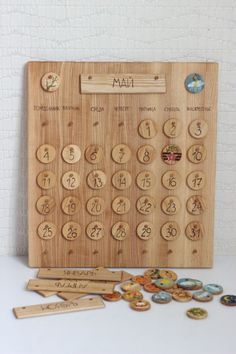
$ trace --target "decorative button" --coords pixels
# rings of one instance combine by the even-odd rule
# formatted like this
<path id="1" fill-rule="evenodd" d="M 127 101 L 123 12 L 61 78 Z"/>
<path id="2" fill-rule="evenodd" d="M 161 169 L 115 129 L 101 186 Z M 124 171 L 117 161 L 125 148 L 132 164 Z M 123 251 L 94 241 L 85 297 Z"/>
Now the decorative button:
<path id="1" fill-rule="evenodd" d="M 56 183 L 56 177 L 54 173 L 48 170 L 47 170 L 39 173 L 37 177 L 37 183 L 39 187 L 46 190 L 50 189 L 54 187 Z"/>
<path id="2" fill-rule="evenodd" d="M 129 237 L 130 232 L 130 228 L 128 223 L 119 221 L 120 222 L 118 222 L 112 226 L 112 231 L 111 231 L 114 238 L 119 241 L 123 241 L 128 235 Z"/>
<path id="3" fill-rule="evenodd" d="M 104 227 L 102 223 L 97 221 L 94 221 L 89 224 L 86 229 L 87 236 L 91 239 L 96 241 L 104 237 Z"/>
<path id="4" fill-rule="evenodd" d="M 128 162 L 130 160 L 131 156 L 131 151 L 129 147 L 127 145 L 123 144 L 118 144 L 120 145 L 116 145 L 112 150 L 112 156 L 113 160 L 119 164 L 123 164 Z"/>
<path id="5" fill-rule="evenodd" d="M 90 172 L 87 177 L 87 183 L 90 188 L 97 190 L 102 188 L 105 186 L 107 179 L 106 175 L 105 174 L 102 170 L 94 170 Z"/>
<path id="6" fill-rule="evenodd" d="M 192 241 L 197 241 L 201 239 L 204 235 L 204 230 L 203 226 L 200 222 L 196 221 L 191 221 L 187 226 L 185 232 L 187 237 Z"/>
<path id="7" fill-rule="evenodd" d="M 190 173 L 187 178 L 187 185 L 193 190 L 202 190 L 200 189 L 204 188 L 206 181 L 205 174 L 201 171 L 194 171 Z"/>
<path id="8" fill-rule="evenodd" d="M 162 156 L 162 160 L 167 164 L 172 165 L 176 164 L 176 162 L 180 161 L 182 156 L 182 154 L 181 150 L 178 145 L 172 144 L 168 144 L 170 145 L 167 145 L 163 148 L 161 156 Z"/>
<path id="9" fill-rule="evenodd" d="M 203 287 L 204 291 L 206 291 L 211 294 L 214 295 L 218 295 L 222 293 L 223 293 L 223 287 L 221 285 L 212 283 L 210 284 L 205 284 Z"/>
<path id="10" fill-rule="evenodd" d="M 44 222 L 43 222 L 39 225 L 37 230 L 38 234 L 39 237 L 44 240 L 49 240 L 53 238 L 56 234 L 56 225 L 51 222 L 46 221 Z"/>
<path id="11" fill-rule="evenodd" d="M 63 212 L 68 215 L 74 215 L 79 212 L 80 206 L 80 202 L 78 198 L 73 196 L 69 196 L 65 198 L 64 198 L 61 205 Z"/>
<path id="12" fill-rule="evenodd" d="M 42 78 L 41 79 L 41 85 L 44 90 L 48 92 L 53 92 L 57 90 L 59 88 L 60 84 L 60 76 L 56 73 L 50 72 L 45 74 L 44 74 Z"/>
<path id="13" fill-rule="evenodd" d="M 172 241 L 179 237 L 180 232 L 180 228 L 176 221 L 170 221 L 168 222 L 166 222 L 163 226 L 162 224 L 161 231 L 161 235 L 164 239 L 168 241 Z"/>
<path id="14" fill-rule="evenodd" d="M 119 196 L 115 198 L 112 203 L 112 208 L 114 212 L 120 215 L 123 214 L 127 213 L 130 209 L 130 203 L 129 199 L 123 196 Z"/>
<path id="15" fill-rule="evenodd" d="M 70 241 L 72 241 L 76 239 L 80 236 L 81 232 L 81 228 L 79 224 L 75 222 L 71 221 L 70 221 L 63 225 L 62 230 L 62 234 L 64 238 Z"/>
<path id="16" fill-rule="evenodd" d="M 196 73 L 192 73 L 188 75 L 185 80 L 185 87 L 188 92 L 193 93 L 199 93 L 204 89 L 205 83 L 205 82 L 203 78 L 200 74 Z"/>
<path id="17" fill-rule="evenodd" d="M 173 190 L 178 188 L 180 185 L 181 181 L 181 177 L 177 171 L 171 170 L 164 173 L 164 175 L 162 177 L 162 183 L 165 188 L 169 190 Z"/>
<path id="18" fill-rule="evenodd" d="M 193 307 L 195 308 L 190 308 L 186 313 L 189 318 L 197 320 L 205 319 L 208 315 L 208 312 L 204 309 L 197 307 Z"/>
<path id="19" fill-rule="evenodd" d="M 170 118 L 172 119 L 168 119 L 164 124 L 163 129 L 164 133 L 167 137 L 174 138 L 180 135 L 182 128 L 182 126 L 181 121 L 175 118 Z"/>
<path id="20" fill-rule="evenodd" d="M 194 195 L 189 198 L 186 205 L 187 207 L 188 212 L 193 215 L 199 215 L 203 213 L 206 207 L 206 205 L 205 201 L 203 197 L 199 195 Z"/>
<path id="21" fill-rule="evenodd" d="M 174 196 L 168 196 L 162 201 L 161 206 L 163 212 L 168 215 L 173 215 L 177 214 L 180 209 L 180 202 L 178 198 Z"/>
<path id="22" fill-rule="evenodd" d="M 162 291 L 160 291 L 160 292 L 153 294 L 151 300 L 152 298 L 152 301 L 156 303 L 163 304 L 169 303 L 172 299 L 171 293 L 170 295 L 169 293 Z"/>
<path id="23" fill-rule="evenodd" d="M 151 145 L 144 145 L 139 148 L 137 153 L 138 159 L 141 163 L 145 164 L 149 164 L 153 162 L 156 156 L 156 152 L 155 148 Z"/>
<path id="24" fill-rule="evenodd" d="M 145 240 L 149 240 L 152 236 L 153 238 L 154 230 L 154 226 L 151 222 L 147 221 L 143 221 L 145 222 L 141 222 L 137 227 L 137 234 L 140 239 Z"/>
<path id="25" fill-rule="evenodd" d="M 62 156 L 64 161 L 70 164 L 73 164 L 79 161 L 81 157 L 81 151 L 79 147 L 79 146 L 71 144 L 66 146 L 65 146 L 62 151 Z"/>
<path id="26" fill-rule="evenodd" d="M 133 310 L 138 311 L 146 311 L 150 309 L 151 305 L 149 301 L 142 299 L 144 300 L 137 300 L 130 302 L 130 306 Z"/>
<path id="27" fill-rule="evenodd" d="M 79 174 L 73 171 L 69 171 L 65 173 L 64 174 L 62 177 L 62 185 L 63 185 L 65 189 L 69 190 L 73 190 L 78 188 L 80 184 L 80 178 Z"/>
<path id="28" fill-rule="evenodd" d="M 193 163 L 197 164 L 203 162 L 205 159 L 207 154 L 205 146 L 200 144 L 195 144 L 197 145 L 193 145 L 188 149 L 187 154 L 189 160 Z"/>
<path id="29" fill-rule="evenodd" d="M 141 121 L 138 128 L 139 135 L 145 139 L 149 139 L 153 138 L 157 134 L 157 130 L 156 125 L 154 121 L 150 119 L 146 119 L 146 120 Z"/>
<path id="30" fill-rule="evenodd" d="M 89 199 L 87 203 L 87 211 L 92 215 L 99 215 L 103 213 L 105 208 L 105 202 L 103 198 L 99 197 L 93 197 Z"/>
<path id="31" fill-rule="evenodd" d="M 85 156 L 87 161 L 92 164 L 96 164 L 100 162 L 102 160 L 103 154 L 103 150 L 101 146 L 93 144 L 93 145 L 88 146 L 85 152 Z"/>
<path id="32" fill-rule="evenodd" d="M 142 171 L 137 175 L 136 182 L 137 184 L 140 189 L 144 190 L 148 190 L 152 188 L 155 184 L 156 178 L 154 174 L 150 171 Z"/>
<path id="33" fill-rule="evenodd" d="M 43 215 L 49 215 L 55 208 L 55 201 L 53 197 L 49 196 L 42 196 L 37 200 L 36 207 L 38 212 Z"/>
<path id="34" fill-rule="evenodd" d="M 56 153 L 56 152 L 55 148 L 51 145 L 47 144 L 42 144 L 37 150 L 36 155 L 38 160 L 42 163 L 47 164 L 51 162 L 55 159 Z"/>
<path id="35" fill-rule="evenodd" d="M 189 126 L 189 132 L 192 137 L 196 139 L 199 139 L 205 137 L 208 131 L 208 125 L 206 121 L 201 119 L 196 119 L 191 122 Z"/>
<path id="36" fill-rule="evenodd" d="M 150 214 L 154 211 L 156 204 L 154 198 L 144 195 L 146 196 L 141 196 L 137 201 L 136 206 L 137 210 L 142 214 L 146 215 Z"/>
<path id="37" fill-rule="evenodd" d="M 130 187 L 132 180 L 131 174 L 127 171 L 125 170 L 121 170 L 117 172 L 112 176 L 112 182 L 113 186 L 117 188 L 119 190 L 124 190 Z"/>

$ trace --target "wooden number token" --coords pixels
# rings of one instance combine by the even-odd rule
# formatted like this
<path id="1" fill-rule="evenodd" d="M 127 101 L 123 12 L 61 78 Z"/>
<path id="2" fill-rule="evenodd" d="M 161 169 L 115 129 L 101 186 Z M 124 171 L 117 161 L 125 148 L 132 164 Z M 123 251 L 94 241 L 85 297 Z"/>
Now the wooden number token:
<path id="1" fill-rule="evenodd" d="M 167 164 L 172 165 L 176 164 L 176 162 L 180 161 L 182 156 L 182 154 L 181 150 L 178 145 L 172 144 L 168 144 L 170 145 L 167 145 L 163 148 L 161 156 L 162 156 L 162 160 Z"/>
<path id="2" fill-rule="evenodd" d="M 204 230 L 203 226 L 200 222 L 196 221 L 191 221 L 187 226 L 185 232 L 187 237 L 192 241 L 197 241 L 201 239 L 204 235 Z"/>
<path id="3" fill-rule="evenodd" d="M 80 184 L 80 178 L 79 174 L 73 171 L 69 171 L 65 173 L 64 174 L 62 177 L 62 185 L 63 185 L 65 189 L 69 190 L 73 190 L 78 188 Z"/>
<path id="4" fill-rule="evenodd" d="M 205 137 L 208 131 L 208 125 L 206 121 L 205 120 L 197 119 L 191 122 L 189 126 L 189 132 L 192 137 L 198 139 Z"/>
<path id="5" fill-rule="evenodd" d="M 131 151 L 129 147 L 127 145 L 123 144 L 118 144 L 120 145 L 116 145 L 112 150 L 112 157 L 115 162 L 119 164 L 123 164 L 128 162 L 130 160 L 131 156 Z"/>
<path id="6" fill-rule="evenodd" d="M 180 202 L 178 198 L 174 196 L 171 196 L 167 197 L 162 201 L 161 206 L 163 212 L 168 215 L 173 215 L 177 214 L 180 209 Z"/>
<path id="7" fill-rule="evenodd" d="M 172 190 L 177 189 L 180 185 L 181 181 L 181 177 L 177 171 L 171 170 L 172 171 L 167 171 L 167 172 L 163 174 L 162 179 L 162 183 L 165 188 L 169 190 Z"/>
<path id="8" fill-rule="evenodd" d="M 180 228 L 176 221 L 170 221 L 168 222 L 166 222 L 163 226 L 162 224 L 161 231 L 161 235 L 164 239 L 168 241 L 172 241 L 179 237 L 180 232 Z"/>
<path id="9" fill-rule="evenodd" d="M 149 139 L 153 138 L 157 134 L 157 130 L 156 125 L 154 121 L 150 119 L 147 119 L 140 122 L 138 129 L 139 135 L 145 139 Z"/>
<path id="10" fill-rule="evenodd" d="M 141 222 L 137 227 L 137 234 L 140 239 L 144 240 L 148 240 L 153 236 L 154 230 L 154 226 L 151 222 L 147 221 L 143 221 L 145 222 Z"/>
<path id="11" fill-rule="evenodd" d="M 38 212 L 43 215 L 49 215 L 55 208 L 55 201 L 53 197 L 49 196 L 42 196 L 37 200 L 36 207 Z"/>
<path id="12" fill-rule="evenodd" d="M 93 144 L 93 145 L 88 146 L 85 152 L 85 156 L 87 161 L 92 164 L 96 164 L 100 162 L 103 156 L 103 150 L 101 146 Z"/>
<path id="13" fill-rule="evenodd" d="M 112 182 L 113 186 L 119 190 L 124 190 L 130 187 L 132 180 L 131 174 L 127 171 L 125 170 L 121 170 L 117 172 L 112 176 Z"/>
<path id="14" fill-rule="evenodd" d="M 100 239 L 104 236 L 104 227 L 102 223 L 97 221 L 94 221 L 89 224 L 86 229 L 87 236 L 91 239 L 96 241 Z"/>
<path id="15" fill-rule="evenodd" d="M 164 124 L 163 129 L 164 133 L 167 137 L 174 138 L 180 135 L 182 129 L 182 125 L 180 121 L 178 119 L 172 118 L 170 119 L 168 119 Z"/>
<path id="16" fill-rule="evenodd" d="M 51 145 L 47 144 L 42 144 L 37 150 L 36 155 L 38 160 L 42 163 L 47 164 L 51 162 L 55 159 L 56 153 L 56 152 L 55 148 Z"/>
<path id="17" fill-rule="evenodd" d="M 155 148 L 151 145 L 143 145 L 138 149 L 137 156 L 139 161 L 144 164 L 149 164 L 153 162 L 156 156 L 156 152 Z"/>
<path id="18" fill-rule="evenodd" d="M 136 207 L 138 211 L 142 214 L 146 215 L 150 214 L 154 211 L 156 204 L 155 199 L 149 196 L 142 196 L 137 200 Z"/>
<path id="19" fill-rule="evenodd" d="M 44 90 L 48 92 L 53 92 L 57 90 L 59 88 L 60 84 L 60 76 L 56 73 L 50 72 L 45 74 L 44 74 L 42 78 L 41 79 L 41 85 Z"/>
<path id="20" fill-rule="evenodd" d="M 62 151 L 62 156 L 64 161 L 70 164 L 73 164 L 79 161 L 81 157 L 81 151 L 79 147 L 79 146 L 71 144 L 66 146 L 65 146 Z"/>
<path id="21" fill-rule="evenodd" d="M 198 195 L 193 195 L 195 196 L 191 196 L 187 201 L 187 209 L 190 214 L 195 215 L 199 215 L 203 213 L 206 207 L 206 205 L 205 201 L 202 196 Z"/>
<path id="22" fill-rule="evenodd" d="M 130 208 L 130 200 L 127 198 L 123 196 L 119 196 L 115 198 L 112 203 L 112 208 L 115 213 L 121 215 L 121 214 L 125 214 L 129 212 Z"/>
<path id="23" fill-rule="evenodd" d="M 100 170 L 94 170 L 90 172 L 87 177 L 87 183 L 90 188 L 97 190 L 102 188 L 105 186 L 107 178 L 104 172 Z"/>
<path id="24" fill-rule="evenodd" d="M 155 184 L 156 178 L 154 174 L 150 171 L 142 171 L 137 175 L 136 182 L 137 184 L 140 189 L 144 190 L 148 190 L 152 188 Z"/>
<path id="25" fill-rule="evenodd" d="M 207 154 L 205 146 L 200 144 L 195 144 L 190 147 L 187 152 L 188 159 L 193 163 L 197 164 L 203 162 L 205 159 Z"/>
<path id="26" fill-rule="evenodd" d="M 54 187 L 56 183 L 56 177 L 54 173 L 48 170 L 47 170 L 40 172 L 37 177 L 37 183 L 39 187 L 46 190 L 50 189 Z"/>
<path id="27" fill-rule="evenodd" d="M 80 202 L 78 198 L 73 196 L 68 196 L 63 199 L 61 206 L 64 213 L 68 215 L 74 215 L 79 212 L 80 206 Z"/>
<path id="28" fill-rule="evenodd" d="M 115 239 L 119 241 L 123 241 L 128 235 L 129 237 L 130 229 L 129 224 L 125 222 L 121 221 L 119 221 L 112 226 L 112 231 L 111 229 L 112 235 Z"/>
<path id="29" fill-rule="evenodd" d="M 187 183 L 188 187 L 192 189 L 193 190 L 202 190 L 200 189 L 204 188 L 206 180 L 205 175 L 202 171 L 194 171 L 189 174 L 187 178 Z"/>
<path id="30" fill-rule="evenodd" d="M 56 232 L 56 226 L 51 222 L 46 221 L 44 222 L 43 222 L 39 225 L 37 230 L 38 234 L 39 237 L 44 240 L 49 240 L 53 238 L 55 236 Z"/>
<path id="31" fill-rule="evenodd" d="M 62 230 L 62 234 L 64 238 L 70 241 L 72 241 L 76 239 L 80 236 L 81 232 L 81 228 L 79 224 L 75 222 L 71 221 L 70 221 L 63 225 Z"/>
<path id="32" fill-rule="evenodd" d="M 92 215 L 99 215 L 103 213 L 105 208 L 105 202 L 103 198 L 99 197 L 93 197 L 89 199 L 86 206 L 87 207 L 87 211 Z"/>

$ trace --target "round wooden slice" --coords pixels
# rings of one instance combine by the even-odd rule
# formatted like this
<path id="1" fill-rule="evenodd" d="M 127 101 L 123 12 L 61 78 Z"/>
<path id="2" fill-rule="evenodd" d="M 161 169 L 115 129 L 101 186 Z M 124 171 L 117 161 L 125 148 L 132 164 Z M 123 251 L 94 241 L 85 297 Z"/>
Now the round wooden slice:
<path id="1" fill-rule="evenodd" d="M 144 119 L 146 120 L 141 121 L 138 128 L 139 135 L 145 139 L 150 139 L 156 136 L 157 132 L 157 129 L 156 124 L 153 120 L 149 119 Z"/>
<path id="2" fill-rule="evenodd" d="M 63 160 L 69 164 L 73 164 L 79 161 L 81 157 L 81 151 L 78 145 L 70 144 L 63 148 L 62 153 Z"/>
<path id="3" fill-rule="evenodd" d="M 51 163 L 55 158 L 56 154 L 56 150 L 52 145 L 46 144 L 42 144 L 37 150 L 36 154 L 37 158 L 41 163 L 46 164 Z"/>
<path id="4" fill-rule="evenodd" d="M 45 190 L 46 190 L 50 189 L 54 187 L 56 183 L 56 178 L 55 174 L 51 171 L 47 170 L 40 172 L 37 177 L 37 183 L 39 187 Z"/>

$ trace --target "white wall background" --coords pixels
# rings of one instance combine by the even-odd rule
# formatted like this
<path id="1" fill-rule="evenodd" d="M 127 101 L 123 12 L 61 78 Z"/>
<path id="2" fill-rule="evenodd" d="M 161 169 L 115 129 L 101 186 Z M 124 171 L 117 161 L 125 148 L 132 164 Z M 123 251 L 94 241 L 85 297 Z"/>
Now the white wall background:
<path id="1" fill-rule="evenodd" d="M 211 60 L 220 62 L 219 101 L 217 155 L 215 246 L 216 254 L 236 254 L 236 44 L 236 1 L 228 0 L 90 0 L 0 0 L 0 254 L 27 254 L 26 164 L 25 85 L 24 65 L 29 60 L 162 60 L 172 61 Z"/>

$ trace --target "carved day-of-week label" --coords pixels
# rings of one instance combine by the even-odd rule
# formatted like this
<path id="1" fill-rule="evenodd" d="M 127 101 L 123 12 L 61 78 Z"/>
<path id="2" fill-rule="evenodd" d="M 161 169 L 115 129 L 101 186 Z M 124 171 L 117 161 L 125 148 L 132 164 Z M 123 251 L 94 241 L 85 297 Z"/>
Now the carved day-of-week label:
<path id="1" fill-rule="evenodd" d="M 211 111 L 212 109 L 212 107 L 210 106 L 187 106 L 186 109 L 188 111 L 195 111 L 200 112 L 198 111 L 202 112 L 207 111 Z"/>
<path id="2" fill-rule="evenodd" d="M 80 109 L 80 107 L 78 106 L 71 106 L 63 105 L 61 106 L 57 105 L 53 106 L 41 105 L 34 105 L 33 108 L 34 111 L 74 111 L 72 110 L 79 111 Z"/>

